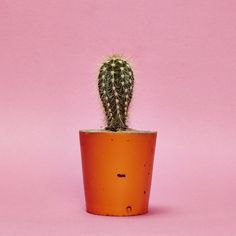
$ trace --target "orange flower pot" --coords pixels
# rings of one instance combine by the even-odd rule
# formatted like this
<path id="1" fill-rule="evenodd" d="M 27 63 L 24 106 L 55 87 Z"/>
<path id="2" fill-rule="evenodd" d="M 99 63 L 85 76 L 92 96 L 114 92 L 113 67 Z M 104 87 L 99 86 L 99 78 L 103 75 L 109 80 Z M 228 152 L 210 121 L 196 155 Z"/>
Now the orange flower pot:
<path id="1" fill-rule="evenodd" d="M 141 131 L 134 130 L 114 132 L 103 130 L 80 130 L 80 137 L 81 153 L 86 206 L 87 212 L 100 215 L 127 216 L 143 214 L 148 212 L 148 206 L 150 193 L 154 156 L 157 132 Z"/>

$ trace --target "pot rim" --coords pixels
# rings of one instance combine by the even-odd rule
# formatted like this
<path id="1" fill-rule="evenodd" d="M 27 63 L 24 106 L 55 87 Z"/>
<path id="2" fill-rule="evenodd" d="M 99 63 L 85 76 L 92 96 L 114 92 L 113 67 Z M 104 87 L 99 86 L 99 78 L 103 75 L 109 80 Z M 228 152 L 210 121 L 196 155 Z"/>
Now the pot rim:
<path id="1" fill-rule="evenodd" d="M 155 131 L 143 130 L 129 129 L 122 131 L 123 130 L 116 131 L 116 132 L 103 129 L 83 129 L 78 131 L 80 132 L 78 133 L 102 133 L 119 134 L 130 134 L 128 133 L 133 134 L 156 134 L 159 132 Z"/>

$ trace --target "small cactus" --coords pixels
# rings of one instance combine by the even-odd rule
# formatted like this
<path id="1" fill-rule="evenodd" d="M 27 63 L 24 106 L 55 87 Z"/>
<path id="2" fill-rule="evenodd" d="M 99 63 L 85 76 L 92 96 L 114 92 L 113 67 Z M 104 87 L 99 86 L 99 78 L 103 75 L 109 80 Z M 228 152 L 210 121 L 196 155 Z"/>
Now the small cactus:
<path id="1" fill-rule="evenodd" d="M 117 55 L 112 55 L 108 60 L 103 63 L 99 71 L 98 79 L 98 83 L 99 93 L 105 112 L 107 125 L 105 129 L 112 131 L 125 130 L 128 128 L 126 124 L 128 113 L 129 104 L 130 104 L 133 92 L 134 80 L 133 72 L 130 66 L 126 60 L 122 59 L 122 57 Z"/>

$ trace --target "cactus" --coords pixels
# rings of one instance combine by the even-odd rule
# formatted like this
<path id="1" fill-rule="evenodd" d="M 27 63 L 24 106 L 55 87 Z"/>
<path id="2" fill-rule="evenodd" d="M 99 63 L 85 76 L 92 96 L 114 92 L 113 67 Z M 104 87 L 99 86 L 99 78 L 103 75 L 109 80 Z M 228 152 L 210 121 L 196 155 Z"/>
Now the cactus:
<path id="1" fill-rule="evenodd" d="M 130 66 L 126 60 L 122 59 L 122 57 L 118 55 L 114 55 L 110 57 L 103 63 L 99 71 L 98 80 L 98 85 L 99 93 L 104 109 L 106 117 L 106 121 L 107 125 L 105 129 L 112 131 L 125 130 L 129 127 L 126 124 L 128 114 L 128 110 L 131 100 L 133 92 L 134 80 L 133 72 Z"/>

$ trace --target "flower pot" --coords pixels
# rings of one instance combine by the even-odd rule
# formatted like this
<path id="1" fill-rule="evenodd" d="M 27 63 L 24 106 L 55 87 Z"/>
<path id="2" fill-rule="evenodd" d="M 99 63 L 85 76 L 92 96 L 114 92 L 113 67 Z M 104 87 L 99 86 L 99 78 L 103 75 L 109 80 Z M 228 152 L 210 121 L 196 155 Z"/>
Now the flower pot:
<path id="1" fill-rule="evenodd" d="M 157 132 L 132 130 L 114 132 L 103 130 L 80 130 L 80 140 L 82 164 L 84 187 L 87 212 L 98 215 L 127 216 L 143 214 L 148 212 L 148 207 L 150 192 L 154 157 Z"/>

